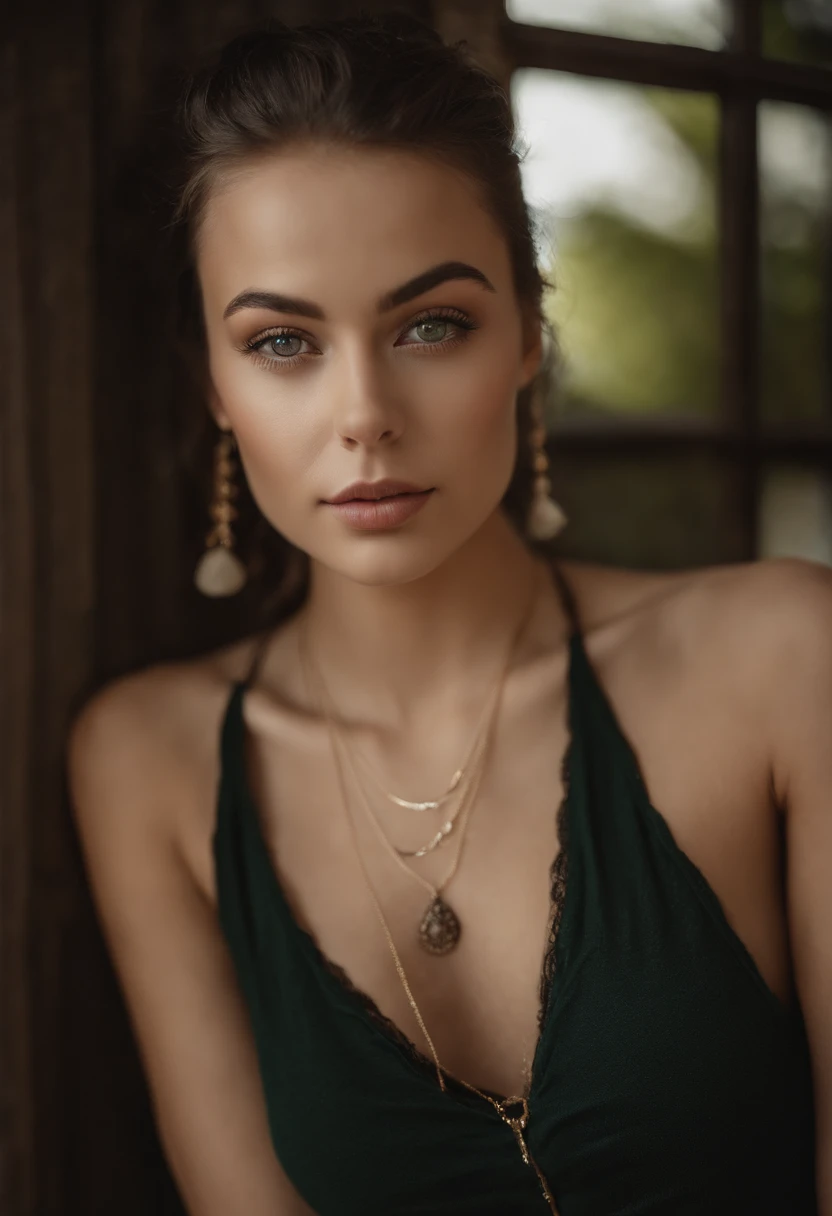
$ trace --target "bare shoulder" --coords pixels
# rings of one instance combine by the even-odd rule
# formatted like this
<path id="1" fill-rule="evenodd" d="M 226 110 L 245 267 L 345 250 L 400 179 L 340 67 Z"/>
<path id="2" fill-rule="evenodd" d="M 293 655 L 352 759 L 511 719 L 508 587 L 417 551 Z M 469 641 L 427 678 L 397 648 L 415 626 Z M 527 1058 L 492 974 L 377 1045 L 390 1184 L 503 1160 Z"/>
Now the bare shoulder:
<path id="1" fill-rule="evenodd" d="M 680 704 L 690 707 L 690 719 L 698 720 L 709 705 L 708 717 L 718 717 L 725 730 L 757 738 L 762 762 L 776 768 L 778 756 L 798 723 L 824 722 L 824 697 L 832 702 L 832 568 L 804 558 L 778 557 L 664 573 L 622 570 L 582 563 L 564 563 L 564 573 L 571 578 L 584 624 L 587 647 L 624 716 L 631 705 Z M 784 800 L 785 776 L 774 781 L 778 803 Z M 636 709 L 630 723 L 635 727 Z"/>
<path id="2" fill-rule="evenodd" d="M 218 733 L 232 683 L 244 675 L 259 634 L 187 660 L 154 664 L 109 682 L 88 700 L 74 719 L 67 740 L 67 759 L 71 775 L 81 773 L 86 781 L 97 781 L 110 790 L 123 789 L 126 795 L 140 783 L 142 814 L 155 816 L 155 824 L 171 843 L 180 842 L 188 807 L 203 791 L 195 789 L 195 776 L 207 790 L 216 778 Z M 105 804 L 94 798 L 87 805 L 96 807 L 97 815 Z M 126 797 L 119 807 L 130 805 Z M 86 812 L 76 807 L 76 816 Z"/>
<path id="3" fill-rule="evenodd" d="M 737 568 L 737 577 L 727 584 L 733 609 L 755 633 L 756 640 L 786 642 L 790 636 L 802 647 L 828 644 L 832 622 L 832 567 L 809 559 L 794 557 L 778 557 L 751 562 Z"/>
<path id="4" fill-rule="evenodd" d="M 832 569 L 807 559 L 781 557 L 663 572 L 650 572 L 579 562 L 560 563 L 572 586 L 582 623 L 586 648 L 622 722 L 645 748 L 675 720 L 681 733 L 704 732 L 705 723 L 756 753 L 759 772 L 770 766 L 788 728 L 783 718 L 786 703 L 805 716 L 813 684 L 832 689 Z M 661 705 L 665 718 L 654 720 L 654 710 Z M 707 745 L 712 754 L 717 742 L 710 737 Z"/>
<path id="5" fill-rule="evenodd" d="M 791 642 L 804 648 L 813 643 L 828 645 L 832 623 L 832 568 L 805 558 L 779 557 L 661 572 L 621 568 L 580 561 L 565 561 L 561 564 L 574 589 L 586 633 L 652 640 L 654 644 L 694 650 L 703 661 L 710 655 L 719 663 L 736 661 L 744 651 L 761 657 L 757 647 Z"/>
<path id="6" fill-rule="evenodd" d="M 763 693 L 769 698 L 777 680 L 786 675 L 790 666 L 816 662 L 825 651 L 827 664 L 832 661 L 832 569 L 817 562 L 795 557 L 778 557 L 711 568 L 688 586 L 680 602 L 677 632 L 714 670 L 741 677 L 752 694 Z"/>

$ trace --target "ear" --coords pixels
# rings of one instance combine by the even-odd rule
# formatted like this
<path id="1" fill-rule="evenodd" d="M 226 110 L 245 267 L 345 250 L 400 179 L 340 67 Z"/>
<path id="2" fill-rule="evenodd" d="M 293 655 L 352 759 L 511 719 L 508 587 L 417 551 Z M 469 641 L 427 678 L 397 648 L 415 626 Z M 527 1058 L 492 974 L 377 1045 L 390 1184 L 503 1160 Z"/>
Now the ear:
<path id="1" fill-rule="evenodd" d="M 211 378 L 209 376 L 207 384 L 207 405 L 219 429 L 224 430 L 230 430 L 231 426 L 230 422 Z"/>
<path id="2" fill-rule="evenodd" d="M 543 356 L 543 344 L 541 324 L 538 318 L 530 312 L 524 310 L 523 327 L 523 348 L 521 366 L 521 380 L 517 388 L 525 388 L 532 380 L 540 368 Z"/>

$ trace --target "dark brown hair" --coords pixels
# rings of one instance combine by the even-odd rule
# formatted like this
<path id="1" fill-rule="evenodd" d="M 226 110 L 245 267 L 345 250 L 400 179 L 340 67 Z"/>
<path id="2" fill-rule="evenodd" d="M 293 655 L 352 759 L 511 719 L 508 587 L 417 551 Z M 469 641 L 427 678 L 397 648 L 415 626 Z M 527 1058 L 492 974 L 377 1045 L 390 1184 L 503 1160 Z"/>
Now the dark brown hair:
<path id="1" fill-rule="evenodd" d="M 170 233 L 178 245 L 177 338 L 199 384 L 206 385 L 205 337 L 200 289 L 195 267 L 200 228 L 212 191 L 244 164 L 293 144 L 316 141 L 348 146 L 415 151 L 445 163 L 468 177 L 507 241 L 516 293 L 526 318 L 543 327 L 545 358 L 533 382 L 517 394 L 518 458 L 502 506 L 514 526 L 533 548 L 547 547 L 526 537 L 524 523 L 533 487 L 530 439 L 532 395 L 552 389 L 556 343 L 543 309 L 543 291 L 550 284 L 537 265 L 534 225 L 522 192 L 519 166 L 522 156 L 509 97 L 497 80 L 472 60 L 463 43 L 447 46 L 432 28 L 403 14 L 390 13 L 291 27 L 275 19 L 228 42 L 216 59 L 189 78 L 178 107 L 179 152 Z M 240 554 L 251 572 L 245 595 L 255 595 L 269 619 L 288 615 L 305 597 L 308 560 L 264 519 L 244 484 L 238 502 L 236 533 Z M 218 431 L 205 408 L 199 439 L 192 437 L 192 451 L 215 441 Z"/>

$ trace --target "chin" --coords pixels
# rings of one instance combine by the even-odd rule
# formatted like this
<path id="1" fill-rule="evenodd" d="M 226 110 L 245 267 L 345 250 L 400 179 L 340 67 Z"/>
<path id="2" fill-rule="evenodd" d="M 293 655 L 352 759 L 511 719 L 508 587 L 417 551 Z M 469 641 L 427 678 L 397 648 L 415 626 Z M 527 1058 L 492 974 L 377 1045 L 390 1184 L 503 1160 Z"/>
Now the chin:
<path id="1" fill-rule="evenodd" d="M 362 586 L 388 586 L 403 585 L 429 576 L 454 556 L 469 538 L 469 534 L 450 535 L 447 528 L 439 534 L 433 529 L 419 534 L 417 529 L 400 528 L 381 533 L 347 534 L 334 544 L 331 537 L 306 549 L 311 561 Z"/>
<path id="2" fill-rule="evenodd" d="M 392 531 L 384 537 L 374 536 L 370 544 L 367 537 L 359 537 L 341 545 L 336 552 L 327 549 L 311 555 L 312 559 L 343 577 L 363 586 L 393 586 L 406 584 L 429 575 L 451 556 L 446 546 L 423 540 L 414 544 L 410 538 L 405 539 Z"/>

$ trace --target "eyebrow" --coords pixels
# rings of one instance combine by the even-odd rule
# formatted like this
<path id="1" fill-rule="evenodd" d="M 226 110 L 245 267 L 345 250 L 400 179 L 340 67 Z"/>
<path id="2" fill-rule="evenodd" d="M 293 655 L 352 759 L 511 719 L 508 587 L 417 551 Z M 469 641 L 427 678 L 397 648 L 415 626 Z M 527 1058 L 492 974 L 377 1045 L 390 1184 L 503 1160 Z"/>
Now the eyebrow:
<path id="1" fill-rule="evenodd" d="M 470 264 L 456 261 L 446 261 L 423 272 L 379 298 L 376 305 L 378 314 L 382 314 L 414 299 L 446 281 L 467 279 L 477 282 L 493 293 L 496 289 L 485 274 Z M 323 309 L 314 302 L 262 289 L 249 289 L 235 296 L 226 307 L 223 313 L 223 320 L 244 309 L 264 309 L 297 315 L 319 320 L 326 320 Z"/>

